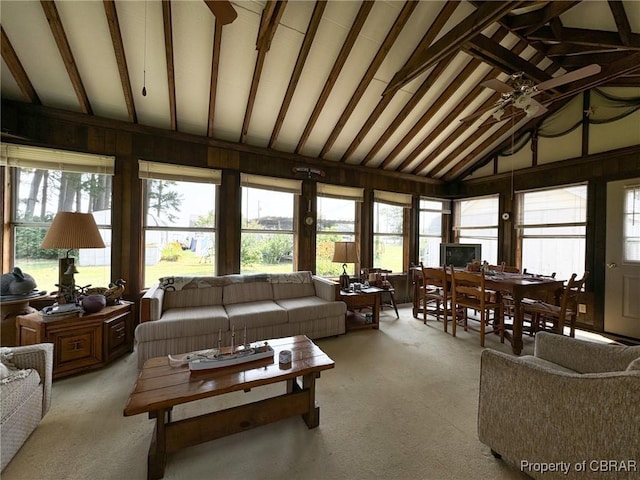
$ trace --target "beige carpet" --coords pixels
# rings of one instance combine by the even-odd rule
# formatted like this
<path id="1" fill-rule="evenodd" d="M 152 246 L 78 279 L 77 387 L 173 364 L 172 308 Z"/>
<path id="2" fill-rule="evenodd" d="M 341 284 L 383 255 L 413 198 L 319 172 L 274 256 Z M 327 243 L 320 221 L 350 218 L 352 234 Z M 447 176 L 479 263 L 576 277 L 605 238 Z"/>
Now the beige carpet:
<path id="1" fill-rule="evenodd" d="M 402 306 L 398 321 L 390 309 L 382 312 L 380 331 L 364 330 L 316 342 L 336 363 L 336 368 L 323 373 L 317 384 L 317 399 L 320 406 L 320 426 L 310 431 L 300 418 L 293 418 L 190 448 L 169 457 L 165 475 L 166 479 L 420 479 L 519 479 L 528 478 L 514 467 L 492 457 L 488 448 L 477 440 L 476 426 L 480 349 L 478 333 L 459 331 L 457 339 L 443 332 L 442 323 L 430 322 L 427 326 L 412 317 L 410 305 Z M 135 354 L 131 354 L 100 370 L 54 381 L 52 408 L 35 432 L 2 473 L 2 480 L 37 479 L 146 479 L 146 454 L 154 423 L 144 415 L 124 418 L 122 411 L 137 376 Z M 188 405 L 174 413 L 175 419 L 211 408 L 249 401 L 285 389 L 279 384 L 268 389 L 229 395 Z M 500 344 L 497 335 L 488 335 L 487 346 L 509 352 L 510 346 Z M 526 337 L 524 353 L 531 353 L 533 341 Z"/>

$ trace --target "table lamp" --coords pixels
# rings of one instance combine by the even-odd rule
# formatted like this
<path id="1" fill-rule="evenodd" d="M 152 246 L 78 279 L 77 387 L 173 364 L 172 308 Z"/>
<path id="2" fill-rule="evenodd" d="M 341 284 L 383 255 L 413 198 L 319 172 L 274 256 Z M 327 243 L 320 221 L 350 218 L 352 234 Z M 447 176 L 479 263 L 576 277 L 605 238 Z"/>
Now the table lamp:
<path id="1" fill-rule="evenodd" d="M 69 256 L 72 249 L 95 248 L 104 248 L 105 246 L 92 213 L 68 212 L 61 211 L 57 213 L 39 248 L 48 249 L 67 249 L 66 256 L 59 259 L 59 285 L 60 293 L 64 293 L 66 301 L 75 301 L 75 287 L 74 274 L 78 273 L 75 263 L 74 258 Z"/>
<path id="2" fill-rule="evenodd" d="M 340 277 L 340 281 L 341 289 L 348 290 L 350 286 L 350 281 L 349 276 L 346 270 L 347 263 L 356 263 L 359 261 L 357 251 L 357 246 L 355 242 L 334 242 L 334 251 L 333 262 L 339 263 L 343 263 L 343 273 Z"/>

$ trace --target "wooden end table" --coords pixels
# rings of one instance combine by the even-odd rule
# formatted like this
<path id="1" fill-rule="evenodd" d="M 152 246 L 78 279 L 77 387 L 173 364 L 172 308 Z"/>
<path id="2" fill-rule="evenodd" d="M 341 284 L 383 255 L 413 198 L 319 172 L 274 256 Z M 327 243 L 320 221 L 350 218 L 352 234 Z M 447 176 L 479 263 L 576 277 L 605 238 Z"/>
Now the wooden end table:
<path id="1" fill-rule="evenodd" d="M 147 479 L 163 478 L 167 455 L 184 448 L 263 425 L 299 414 L 310 429 L 319 426 L 319 409 L 315 401 L 315 381 L 323 370 L 334 368 L 334 362 L 316 345 L 304 335 L 266 341 L 274 350 L 274 357 L 245 364 L 234 365 L 218 369 L 190 372 L 188 365 L 170 366 L 167 356 L 148 359 L 144 364 L 132 393 L 124 409 L 125 416 L 147 413 L 156 423 L 149 450 Z M 286 393 L 281 395 L 177 421 L 171 421 L 171 409 L 177 405 L 236 391 L 248 391 L 255 387 L 286 381 Z M 280 350 L 291 350 L 293 359 L 290 364 L 280 366 L 278 359 Z M 303 383 L 297 383 L 300 376 Z"/>
<path id="2" fill-rule="evenodd" d="M 367 328 L 379 329 L 379 322 L 381 299 L 381 295 L 384 290 L 377 287 L 369 287 L 361 290 L 352 292 L 340 291 L 340 299 L 347 304 L 347 311 L 345 314 L 345 325 L 346 331 Z M 361 309 L 369 309 L 372 314 L 372 319 L 371 323 L 367 323 L 365 315 L 361 313 Z"/>
<path id="3" fill-rule="evenodd" d="M 59 319 L 47 319 L 39 312 L 16 316 L 18 345 L 30 345 L 45 342 L 54 343 L 53 379 L 101 367 L 124 354 L 133 351 L 133 302 L 121 301 L 120 305 L 108 306 L 97 313 Z"/>
<path id="4" fill-rule="evenodd" d="M 17 328 L 16 320 L 18 315 L 24 315 L 38 311 L 30 306 L 30 302 L 42 299 L 47 297 L 47 293 L 43 291 L 35 294 L 21 296 L 13 295 L 1 300 L 0 299 L 1 317 L 0 338 L 2 346 L 15 346 L 19 345 L 16 334 Z"/>

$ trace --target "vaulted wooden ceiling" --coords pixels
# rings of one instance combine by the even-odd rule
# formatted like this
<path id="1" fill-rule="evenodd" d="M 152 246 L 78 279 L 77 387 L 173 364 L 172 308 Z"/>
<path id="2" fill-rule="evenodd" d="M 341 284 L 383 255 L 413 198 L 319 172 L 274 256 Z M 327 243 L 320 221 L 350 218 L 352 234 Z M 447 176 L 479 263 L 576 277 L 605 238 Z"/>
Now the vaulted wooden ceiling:
<path id="1" fill-rule="evenodd" d="M 529 129 L 581 92 L 596 87 L 639 87 L 640 79 L 640 2 L 634 1 L 315 1 L 90 1 L 1 1 L 2 98 L 209 137 L 219 140 L 339 162 L 445 180 L 461 179 L 485 163 L 516 130 Z M 535 98 L 549 110 L 542 117 L 526 118 L 523 111 L 514 109 L 515 117 L 497 123 L 491 115 L 501 94 L 480 84 L 493 78 L 504 82 L 517 71 L 536 84 L 592 64 L 600 64 L 601 72 L 542 92 Z M 484 112 L 468 122 L 459 120 L 479 112 Z M 3 129 L 3 140 L 11 140 L 11 133 Z"/>

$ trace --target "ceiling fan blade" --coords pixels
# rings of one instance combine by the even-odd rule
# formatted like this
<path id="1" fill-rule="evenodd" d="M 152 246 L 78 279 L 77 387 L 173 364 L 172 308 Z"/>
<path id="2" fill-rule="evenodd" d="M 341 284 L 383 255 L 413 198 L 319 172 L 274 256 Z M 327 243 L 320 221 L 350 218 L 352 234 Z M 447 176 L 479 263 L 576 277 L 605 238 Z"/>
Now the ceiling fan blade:
<path id="1" fill-rule="evenodd" d="M 231 4 L 231 2 L 227 0 L 205 0 L 206 5 L 207 5 L 216 18 L 221 24 L 225 25 L 233 22 L 237 17 L 237 13 Z"/>
<path id="2" fill-rule="evenodd" d="M 510 93 L 514 90 L 511 86 L 497 79 L 490 79 L 480 84 L 481 86 L 492 89 L 500 93 Z"/>
<path id="3" fill-rule="evenodd" d="M 500 108 L 500 105 L 492 105 L 492 106 L 482 109 L 479 110 L 467 116 L 460 119 L 460 122 L 466 122 L 474 119 L 479 117 L 485 113 L 492 110 L 496 110 L 496 109 Z"/>
<path id="4" fill-rule="evenodd" d="M 535 118 L 540 116 L 547 112 L 548 110 L 549 109 L 534 99 L 531 99 L 530 106 L 530 108 L 536 108 L 535 114 L 531 115 L 531 118 Z"/>
<path id="5" fill-rule="evenodd" d="M 543 82 L 536 86 L 536 90 L 539 91 L 547 90 L 567 83 L 575 81 L 600 73 L 601 69 L 600 65 L 596 64 L 592 64 L 587 66 Z"/>

